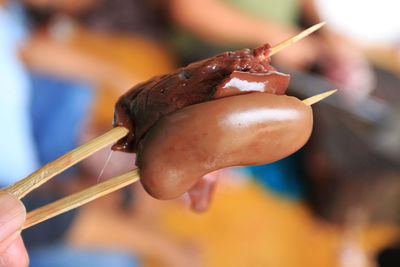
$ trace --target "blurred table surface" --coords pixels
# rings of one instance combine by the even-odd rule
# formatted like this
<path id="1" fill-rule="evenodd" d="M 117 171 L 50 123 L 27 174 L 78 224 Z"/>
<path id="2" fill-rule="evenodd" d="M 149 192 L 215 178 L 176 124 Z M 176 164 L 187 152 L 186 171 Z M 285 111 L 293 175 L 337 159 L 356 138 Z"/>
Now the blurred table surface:
<path id="1" fill-rule="evenodd" d="M 399 237 L 399 228 L 389 224 L 368 224 L 350 229 L 337 226 L 316 219 L 304 204 L 285 199 L 268 192 L 260 186 L 250 181 L 237 183 L 224 183 L 218 187 L 217 193 L 209 211 L 202 214 L 196 214 L 178 202 L 164 201 L 157 201 L 159 208 L 157 214 L 153 214 L 158 226 L 176 240 L 183 243 L 199 245 L 204 254 L 204 266 L 275 266 L 296 267 L 304 266 L 313 267 L 372 266 L 373 258 L 377 251 Z M 112 204 L 118 196 L 114 194 L 84 207 L 81 211 L 69 236 L 69 242 L 74 245 L 83 246 L 96 246 L 100 244 L 121 247 L 126 250 L 135 252 L 133 240 L 137 234 L 138 218 L 128 215 Z M 340 261 L 347 260 L 351 257 L 359 257 L 358 251 L 368 261 L 372 262 L 359 265 L 345 265 Z M 149 266 L 159 266 L 154 264 Z"/>

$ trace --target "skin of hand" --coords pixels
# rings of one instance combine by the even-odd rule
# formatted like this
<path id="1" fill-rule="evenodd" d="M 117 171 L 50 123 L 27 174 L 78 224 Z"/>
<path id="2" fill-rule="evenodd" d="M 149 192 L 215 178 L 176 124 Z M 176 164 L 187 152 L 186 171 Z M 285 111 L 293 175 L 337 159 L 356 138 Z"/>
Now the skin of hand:
<path id="1" fill-rule="evenodd" d="M 20 234 L 26 217 L 26 213 L 24 205 L 20 201 L 9 194 L 4 192 L 0 192 L 0 266 L 17 267 L 28 266 L 29 260 L 27 252 Z"/>

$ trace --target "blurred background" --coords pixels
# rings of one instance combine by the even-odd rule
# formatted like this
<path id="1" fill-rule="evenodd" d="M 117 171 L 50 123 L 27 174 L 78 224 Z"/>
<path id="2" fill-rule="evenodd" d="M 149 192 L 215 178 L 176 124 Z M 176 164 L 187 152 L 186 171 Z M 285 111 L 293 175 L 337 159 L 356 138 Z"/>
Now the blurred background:
<path id="1" fill-rule="evenodd" d="M 320 21 L 328 21 L 323 29 L 275 55 L 271 64 L 292 76 L 288 94 L 303 98 L 338 87 L 340 93 L 313 107 L 315 122 L 313 134 L 308 144 L 300 151 L 286 159 L 267 165 L 221 170 L 213 202 L 205 213 L 196 213 L 190 210 L 188 195 L 174 201 L 160 201 L 153 199 L 137 184 L 109 195 L 80 208 L 25 230 L 23 235 L 31 260 L 30 266 L 253 266 L 298 266 L 377 267 L 400 266 L 400 111 L 400 21 L 397 16 L 400 5 L 398 0 L 336 0 L 56 0 L 0 0 L 0 117 L 2 124 L 0 135 L 0 186 L 6 186 L 24 177 L 37 168 L 111 128 L 114 104 L 120 95 L 138 82 L 224 51 L 257 46 L 267 42 L 273 45 Z M 134 156 L 104 149 L 24 198 L 24 202 L 29 210 L 134 168 Z"/>

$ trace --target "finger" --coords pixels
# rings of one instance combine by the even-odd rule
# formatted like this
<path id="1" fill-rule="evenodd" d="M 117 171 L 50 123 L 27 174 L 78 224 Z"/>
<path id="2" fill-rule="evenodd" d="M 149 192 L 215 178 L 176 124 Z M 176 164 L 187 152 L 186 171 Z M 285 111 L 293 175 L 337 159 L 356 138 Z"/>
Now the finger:
<path id="1" fill-rule="evenodd" d="M 21 202 L 9 194 L 4 192 L 0 192 L 0 253 L 6 249 L 7 241 L 10 245 L 13 237 L 14 239 L 19 235 L 15 234 L 21 230 L 25 220 L 26 213 L 25 208 Z"/>
<path id="2" fill-rule="evenodd" d="M 15 267 L 23 267 L 28 266 L 29 262 L 28 254 L 27 253 L 22 239 L 19 235 L 10 245 L 4 252 L 0 257 L 0 266 Z"/>
<path id="3" fill-rule="evenodd" d="M 0 243 L 0 255 L 1 255 L 7 250 L 10 245 L 14 243 L 16 239 L 20 236 L 20 231 L 16 231 L 18 232 L 15 232 L 1 242 Z M 2 266 L 1 264 L 0 267 Z"/>
<path id="4" fill-rule="evenodd" d="M 220 171 L 215 171 L 202 177 L 188 192 L 191 202 L 191 207 L 193 211 L 200 212 L 204 212 L 209 208 L 215 188 L 216 182 L 218 176 Z"/>

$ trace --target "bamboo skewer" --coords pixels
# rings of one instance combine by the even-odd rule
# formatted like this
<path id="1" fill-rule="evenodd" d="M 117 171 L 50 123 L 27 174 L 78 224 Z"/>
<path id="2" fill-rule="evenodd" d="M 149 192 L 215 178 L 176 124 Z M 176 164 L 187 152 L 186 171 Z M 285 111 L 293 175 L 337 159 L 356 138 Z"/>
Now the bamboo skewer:
<path id="1" fill-rule="evenodd" d="M 139 180 L 139 169 L 136 169 L 103 182 L 71 195 L 32 211 L 27 214 L 26 220 L 23 229 L 28 228 L 36 224 L 73 209 L 83 205 L 91 201 L 108 194 L 133 183 Z M 313 96 L 302 101 L 307 105 L 311 105 L 316 103 L 336 92 L 336 89 Z"/>
<path id="2" fill-rule="evenodd" d="M 310 106 L 324 99 L 333 94 L 338 90 L 336 89 L 335 89 L 316 95 L 315 95 L 306 99 L 302 100 L 303 103 L 309 106 Z"/>
<path id="3" fill-rule="evenodd" d="M 321 28 L 327 22 L 322 22 L 317 24 L 316 24 L 308 28 L 296 35 L 286 40 L 279 43 L 271 48 L 271 50 L 269 54 L 269 56 L 271 56 L 275 54 L 281 50 L 304 38 L 314 32 Z"/>
<path id="4" fill-rule="evenodd" d="M 79 192 L 71 195 L 34 210 L 28 213 L 26 219 L 23 229 L 30 227 L 36 224 L 73 209 L 85 204 L 102 196 L 106 195 L 110 193 L 133 183 L 139 180 L 138 168 L 126 173 L 100 183 Z"/>
<path id="5" fill-rule="evenodd" d="M 38 187 L 56 175 L 73 165 L 77 163 L 101 149 L 113 143 L 126 135 L 130 131 L 123 127 L 116 127 L 102 135 L 67 153 L 53 161 L 43 166 L 25 178 L 1 190 L 8 192 L 19 199 L 20 199 L 36 188 Z"/>

